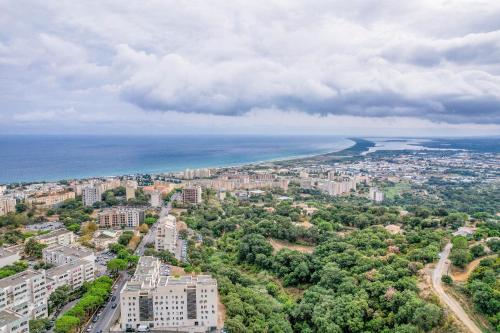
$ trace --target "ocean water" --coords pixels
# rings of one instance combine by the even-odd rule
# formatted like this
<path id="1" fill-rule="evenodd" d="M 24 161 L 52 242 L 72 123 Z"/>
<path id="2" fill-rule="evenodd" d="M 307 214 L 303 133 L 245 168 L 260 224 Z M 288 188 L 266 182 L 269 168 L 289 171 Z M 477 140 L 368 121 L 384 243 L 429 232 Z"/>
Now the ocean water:
<path id="1" fill-rule="evenodd" d="M 49 181 L 65 179 L 144 173 L 172 172 L 192 168 L 230 166 L 262 161 L 317 154 L 342 150 L 353 145 L 353 141 L 340 137 L 296 136 L 135 136 L 10 136 L 0 136 L 0 183 L 39 181 Z"/>

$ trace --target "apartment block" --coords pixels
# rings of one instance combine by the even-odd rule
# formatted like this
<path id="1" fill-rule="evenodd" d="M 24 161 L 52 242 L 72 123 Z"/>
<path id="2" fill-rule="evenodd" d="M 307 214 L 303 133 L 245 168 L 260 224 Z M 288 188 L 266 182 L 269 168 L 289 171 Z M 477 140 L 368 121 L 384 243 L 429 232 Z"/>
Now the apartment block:
<path id="1" fill-rule="evenodd" d="M 26 316 L 30 319 L 37 319 L 47 317 L 47 300 L 48 296 L 46 288 L 46 276 L 44 270 L 36 271 L 29 269 L 24 271 L 0 280 L 0 311 L 10 310 L 21 316 Z"/>
<path id="2" fill-rule="evenodd" d="M 78 259 L 68 263 L 52 268 L 46 271 L 46 275 L 47 291 L 49 295 L 57 288 L 61 286 L 68 285 L 74 290 L 80 288 L 84 282 L 89 282 L 95 280 L 95 263 L 88 260 L 82 259 Z"/>
<path id="3" fill-rule="evenodd" d="M 99 224 L 100 228 L 111 228 L 115 229 L 128 228 L 134 228 L 138 226 L 144 222 L 144 210 L 136 208 L 120 207 L 115 207 L 104 210 L 98 214 Z"/>
<path id="4" fill-rule="evenodd" d="M 156 208 L 161 207 L 161 192 L 157 190 L 156 190 L 151 193 L 150 204 L 152 207 Z"/>
<path id="5" fill-rule="evenodd" d="M 56 207 L 66 200 L 75 199 L 75 192 L 52 192 L 47 194 L 34 196 L 26 199 L 26 203 L 28 207 L 49 208 Z"/>
<path id="6" fill-rule="evenodd" d="M 371 187 L 369 191 L 369 194 L 370 200 L 377 202 L 382 202 L 384 199 L 384 193 L 381 191 L 376 187 Z"/>
<path id="7" fill-rule="evenodd" d="M 102 195 L 103 191 L 101 190 L 101 186 L 97 185 L 88 185 L 82 188 L 82 201 L 85 206 L 92 206 L 94 203 L 102 201 Z"/>
<path id="8" fill-rule="evenodd" d="M 54 247 L 43 248 L 42 253 L 44 262 L 59 266 L 62 265 L 80 260 L 86 260 L 92 263 L 96 262 L 95 261 L 95 256 L 94 252 L 79 248 L 75 247 L 63 246 L 52 246 Z"/>
<path id="9" fill-rule="evenodd" d="M 25 315 L 21 315 L 13 311 L 9 310 L 0 311 L 0 333 L 29 333 L 29 317 Z"/>
<path id="10" fill-rule="evenodd" d="M 191 187 L 187 187 L 182 190 L 182 199 L 183 203 L 188 204 L 200 204 L 202 201 L 202 190 L 200 186 L 195 186 Z"/>
<path id="11" fill-rule="evenodd" d="M 15 212 L 16 206 L 16 199 L 12 197 L 6 196 L 0 196 L 0 216 L 2 216 L 12 212 Z"/>
<path id="12" fill-rule="evenodd" d="M 170 215 L 160 218 L 157 224 L 155 238 L 155 251 L 169 251 L 175 254 L 176 245 L 178 236 L 176 226 L 176 219 L 174 215 Z"/>
<path id="13" fill-rule="evenodd" d="M 47 246 L 60 245 L 68 246 L 76 242 L 76 237 L 74 233 L 68 230 L 64 229 L 59 229 L 42 235 L 36 236 L 35 238 L 39 243 L 47 245 Z"/>
<path id="14" fill-rule="evenodd" d="M 217 325 L 217 317 L 218 313 L 217 306 L 218 302 L 217 281 L 208 275 L 174 277 L 159 275 L 159 259 L 152 257 L 141 257 L 135 276 L 123 288 L 120 294 L 121 311 L 120 324 L 122 330 L 133 329 L 140 327 L 148 327 L 153 330 L 170 331 L 205 332 L 215 329 Z"/>

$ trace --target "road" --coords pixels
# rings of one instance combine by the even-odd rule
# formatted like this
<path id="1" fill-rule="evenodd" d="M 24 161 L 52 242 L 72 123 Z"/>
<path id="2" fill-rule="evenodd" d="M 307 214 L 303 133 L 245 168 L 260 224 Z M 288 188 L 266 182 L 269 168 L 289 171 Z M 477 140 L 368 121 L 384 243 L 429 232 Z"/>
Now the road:
<path id="1" fill-rule="evenodd" d="M 452 297 L 445 292 L 443 288 L 441 278 L 444 272 L 448 272 L 450 262 L 448 259 L 452 246 L 452 243 L 448 243 L 440 254 L 440 258 L 432 274 L 432 285 L 438 296 L 451 310 L 455 315 L 465 326 L 471 333 L 483 333 L 474 322 L 470 318 L 458 302 Z"/>
<path id="2" fill-rule="evenodd" d="M 104 332 L 108 332 L 110 328 L 114 323 L 113 320 L 115 319 L 120 308 L 119 295 L 122 289 L 125 284 L 130 278 L 127 272 L 122 272 L 119 277 L 116 283 L 116 288 L 112 294 L 116 296 L 116 300 L 108 302 L 103 309 L 98 321 L 94 324 L 92 323 L 91 333 L 96 333 L 100 331 Z M 142 239 L 140 243 L 135 251 L 135 255 L 144 256 L 145 246 L 148 243 L 154 242 L 154 230 L 156 230 L 156 223 L 150 227 L 148 232 Z M 160 212 L 159 217 L 167 216 L 171 208 L 171 204 L 169 202 L 166 207 L 162 207 Z M 112 307 L 113 302 L 117 304 L 117 306 L 114 310 Z"/>
<path id="3" fill-rule="evenodd" d="M 117 287 L 113 291 L 113 295 L 117 297 L 115 301 L 110 301 L 106 303 L 105 307 L 101 309 L 102 312 L 99 319 L 96 323 L 92 323 L 92 327 L 91 332 L 98 332 L 100 331 L 105 332 L 109 331 L 110 326 L 113 324 L 113 320 L 116 316 L 116 312 L 119 311 L 120 304 L 119 301 L 119 294 L 122 289 L 124 285 L 128 280 L 128 273 L 122 272 L 119 277 L 115 285 Z M 114 310 L 111 305 L 116 302 L 117 306 Z"/>

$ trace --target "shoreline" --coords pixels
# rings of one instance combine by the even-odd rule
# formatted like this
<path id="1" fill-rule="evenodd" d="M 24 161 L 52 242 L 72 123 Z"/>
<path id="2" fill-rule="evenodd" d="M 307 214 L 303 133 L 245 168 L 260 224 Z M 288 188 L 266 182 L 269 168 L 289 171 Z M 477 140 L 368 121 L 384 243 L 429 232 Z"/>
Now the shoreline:
<path id="1" fill-rule="evenodd" d="M 230 164 L 193 167 L 188 167 L 188 169 L 201 169 L 206 168 L 211 169 L 215 168 L 222 169 L 226 169 L 250 166 L 256 166 L 268 163 L 281 163 L 304 160 L 311 159 L 315 159 L 320 157 L 338 153 L 351 149 L 357 145 L 356 139 L 350 138 L 343 138 L 346 140 L 351 141 L 351 145 L 345 148 L 333 151 L 313 153 L 309 154 L 293 155 L 288 156 L 256 161 Z M 8 182 L 0 183 L 2 185 L 23 184 L 25 185 L 41 183 L 48 183 L 64 181 L 82 180 L 96 178 L 103 178 L 120 177 L 145 174 L 154 175 L 164 175 L 164 174 L 180 172 L 187 168 L 181 168 L 179 169 L 174 169 L 162 171 L 142 171 L 127 173 L 120 173 L 104 175 L 85 176 L 79 177 L 81 176 L 55 179 L 51 180 L 47 179 L 43 180 L 21 181 Z"/>

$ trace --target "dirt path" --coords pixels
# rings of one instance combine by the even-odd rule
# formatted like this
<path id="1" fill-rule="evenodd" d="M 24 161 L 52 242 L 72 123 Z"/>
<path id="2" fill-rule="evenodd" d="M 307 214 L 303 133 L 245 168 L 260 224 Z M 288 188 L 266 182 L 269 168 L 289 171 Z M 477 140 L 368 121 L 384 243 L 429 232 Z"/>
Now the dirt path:
<path id="1" fill-rule="evenodd" d="M 284 248 L 310 254 L 314 251 L 314 246 L 299 245 L 277 240 L 270 238 L 269 241 L 270 243 L 273 247 L 275 251 L 278 251 Z"/>
<path id="2" fill-rule="evenodd" d="M 465 326 L 471 333 L 483 333 L 474 322 L 470 318 L 458 302 L 444 291 L 441 280 L 443 273 L 448 272 L 450 263 L 448 259 L 452 245 L 451 243 L 448 243 L 440 254 L 440 258 L 432 274 L 432 283 L 433 287 L 441 301 L 446 304 L 455 315 Z"/>
<path id="3" fill-rule="evenodd" d="M 493 257 L 496 255 L 490 255 L 492 256 L 487 256 L 476 259 L 469 263 L 464 271 L 460 270 L 452 270 L 452 271 L 451 275 L 454 281 L 461 282 L 467 281 L 467 280 L 469 276 L 476 267 L 478 267 L 481 260 L 491 257 Z"/>

